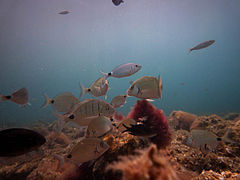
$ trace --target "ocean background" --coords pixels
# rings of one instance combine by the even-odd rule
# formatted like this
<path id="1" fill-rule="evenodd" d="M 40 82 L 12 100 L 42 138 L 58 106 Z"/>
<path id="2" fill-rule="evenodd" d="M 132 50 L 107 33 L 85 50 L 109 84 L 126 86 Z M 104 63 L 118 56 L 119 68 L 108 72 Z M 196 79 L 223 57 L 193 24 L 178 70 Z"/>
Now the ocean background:
<path id="1" fill-rule="evenodd" d="M 199 1 L 191 0 L 127 0 L 119 6 L 114 6 L 111 0 L 39 0 L 35 1 L 29 0 L 0 0 L 0 94 L 9 95 L 14 91 L 23 87 L 27 88 L 30 94 L 30 100 L 31 106 L 22 107 L 12 102 L 6 101 L 0 104 L 0 127 L 23 126 L 31 125 L 39 120 L 52 123 L 56 118 L 53 114 L 53 110 L 50 106 L 44 109 L 39 108 L 44 102 L 43 92 L 52 97 L 69 90 L 78 98 L 80 94 L 79 82 L 87 87 L 101 75 L 99 71 L 109 72 L 118 65 L 130 62 L 137 63 L 143 66 L 141 70 L 132 76 L 120 79 L 108 78 L 111 89 L 107 93 L 109 103 L 113 97 L 120 94 L 124 94 L 130 85 L 129 81 L 146 75 L 155 76 L 161 75 L 163 83 L 163 90 L 162 99 L 157 99 L 152 103 L 164 111 L 167 116 L 174 110 L 181 110 L 200 115 L 215 114 L 221 115 L 231 112 L 240 112 L 240 0 L 203 0 Z M 204 49 L 188 53 L 188 49 L 199 43 L 211 39 L 216 40 L 214 44 Z M 126 104 L 122 107 L 116 110 L 126 115 L 136 102 L 137 98 L 129 97 Z M 71 11 L 66 15 L 57 14 L 63 10 Z M 89 94 L 83 98 L 93 98 Z"/>

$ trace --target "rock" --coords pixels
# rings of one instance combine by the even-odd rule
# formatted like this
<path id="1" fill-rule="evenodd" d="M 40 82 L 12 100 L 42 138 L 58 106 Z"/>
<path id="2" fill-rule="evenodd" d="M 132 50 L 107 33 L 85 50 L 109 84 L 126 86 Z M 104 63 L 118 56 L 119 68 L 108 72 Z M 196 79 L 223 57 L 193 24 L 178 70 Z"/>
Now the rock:
<path id="1" fill-rule="evenodd" d="M 190 131 L 190 128 L 192 124 L 198 117 L 196 115 L 189 113 L 181 111 L 174 111 L 170 114 L 169 119 L 169 123 L 170 127 L 171 127 L 176 130 L 180 130 L 181 129 L 185 130 Z"/>

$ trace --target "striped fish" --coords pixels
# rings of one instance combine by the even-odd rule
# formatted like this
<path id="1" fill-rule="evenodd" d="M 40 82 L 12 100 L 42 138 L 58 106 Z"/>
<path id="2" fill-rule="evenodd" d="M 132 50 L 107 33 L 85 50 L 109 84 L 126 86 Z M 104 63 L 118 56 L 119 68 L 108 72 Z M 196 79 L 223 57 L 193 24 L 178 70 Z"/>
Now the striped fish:
<path id="1" fill-rule="evenodd" d="M 66 122 L 68 122 L 70 121 L 75 123 L 81 126 L 87 126 L 93 118 L 94 118 L 101 115 L 108 117 L 110 117 L 114 114 L 115 110 L 113 106 L 106 102 L 102 100 L 96 99 L 87 99 L 77 104 L 79 105 L 76 105 L 71 113 L 63 115 L 59 114 L 56 114 L 58 117 Z"/>

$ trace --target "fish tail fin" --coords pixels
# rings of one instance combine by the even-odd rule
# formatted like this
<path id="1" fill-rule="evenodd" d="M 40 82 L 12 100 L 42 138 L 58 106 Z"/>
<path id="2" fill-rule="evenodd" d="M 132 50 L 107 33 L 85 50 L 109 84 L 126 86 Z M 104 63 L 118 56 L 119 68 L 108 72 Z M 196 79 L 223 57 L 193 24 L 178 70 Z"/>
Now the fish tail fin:
<path id="1" fill-rule="evenodd" d="M 158 75 L 158 85 L 159 87 L 158 88 L 159 98 L 163 97 L 162 96 L 162 88 L 163 90 L 162 80 L 160 75 Z"/>
<path id="2" fill-rule="evenodd" d="M 45 93 L 43 94 L 45 98 L 45 102 L 44 103 L 41 107 L 42 108 L 44 108 L 50 104 L 51 104 L 51 100 L 52 101 Z"/>
<path id="3" fill-rule="evenodd" d="M 84 96 L 88 91 L 88 88 L 84 88 L 86 87 L 80 83 L 79 84 L 81 91 L 80 98 Z"/>
<path id="4" fill-rule="evenodd" d="M 232 143 L 236 143 L 235 142 L 231 140 L 228 136 L 229 136 L 230 128 L 228 128 L 223 137 L 219 138 L 224 142 Z"/>
<path id="5" fill-rule="evenodd" d="M 66 121 L 66 117 L 67 119 L 66 115 L 60 114 L 56 112 L 54 112 L 54 115 L 58 118 L 57 122 L 57 126 L 56 131 L 58 133 L 62 132 L 62 130 L 66 124 L 67 122 Z"/>
<path id="6" fill-rule="evenodd" d="M 190 54 L 192 50 L 192 48 L 190 48 L 188 52 L 188 54 Z"/>
<path id="7" fill-rule="evenodd" d="M 61 167 L 62 167 L 65 162 L 65 160 L 63 156 L 55 154 L 53 154 L 53 157 L 59 161 L 57 168 L 58 171 Z"/>
<path id="8" fill-rule="evenodd" d="M 100 69 L 100 73 L 104 75 L 105 77 L 105 79 L 107 79 L 109 75 L 107 74 L 109 73 L 106 73 L 101 70 Z"/>
<path id="9" fill-rule="evenodd" d="M 3 102 L 9 99 L 5 96 L 0 94 L 1 102 Z"/>
<path id="10" fill-rule="evenodd" d="M 0 102 L 3 102 L 5 99 L 3 95 L 1 93 L 0 95 Z"/>

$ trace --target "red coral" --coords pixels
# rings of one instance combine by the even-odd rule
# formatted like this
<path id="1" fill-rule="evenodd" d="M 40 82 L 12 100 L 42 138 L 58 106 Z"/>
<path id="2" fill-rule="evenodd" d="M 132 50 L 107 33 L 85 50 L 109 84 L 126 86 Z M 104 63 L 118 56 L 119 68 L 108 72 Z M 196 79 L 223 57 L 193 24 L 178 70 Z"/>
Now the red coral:
<path id="1" fill-rule="evenodd" d="M 146 100 L 138 100 L 137 103 L 128 114 L 128 118 L 131 118 L 137 121 L 142 118 L 144 119 L 144 125 L 148 126 L 149 127 L 155 132 L 157 133 L 157 135 L 148 139 L 152 142 L 157 145 L 158 148 L 163 148 L 170 144 L 171 140 L 171 134 L 168 123 L 167 118 L 164 116 L 163 111 L 157 108 L 149 102 Z"/>

